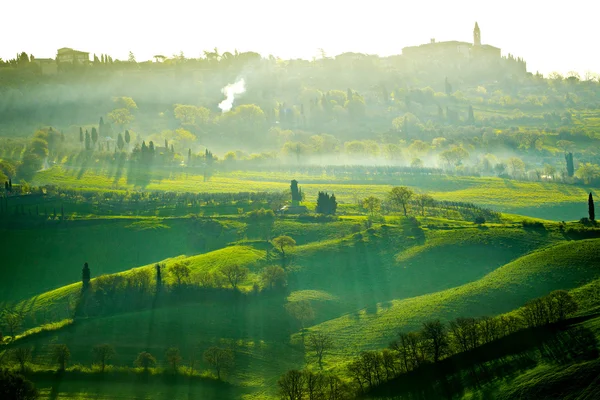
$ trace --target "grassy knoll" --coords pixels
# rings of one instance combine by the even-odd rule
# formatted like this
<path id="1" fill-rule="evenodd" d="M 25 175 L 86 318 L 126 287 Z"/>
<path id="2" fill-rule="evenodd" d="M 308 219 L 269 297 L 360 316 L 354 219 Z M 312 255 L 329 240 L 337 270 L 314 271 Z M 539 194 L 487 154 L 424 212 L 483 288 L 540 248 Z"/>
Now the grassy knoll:
<path id="1" fill-rule="evenodd" d="M 152 181 L 145 189 L 156 190 L 186 192 L 215 192 L 278 191 L 289 190 L 289 179 L 298 179 L 308 200 L 315 199 L 318 191 L 325 190 L 335 193 L 339 203 L 356 204 L 357 200 L 371 196 L 383 198 L 392 186 L 409 186 L 420 192 L 427 192 L 439 200 L 471 202 L 500 211 L 516 213 L 525 213 L 530 216 L 556 220 L 575 220 L 585 215 L 585 198 L 591 189 L 577 186 L 548 182 L 529 182 L 491 177 L 470 177 L 435 175 L 403 175 L 395 177 L 362 176 L 353 178 L 329 176 L 319 176 L 293 173 L 243 172 L 218 173 L 205 183 L 201 175 L 186 174 L 183 170 Z M 109 190 L 118 189 L 134 189 L 124 179 L 115 183 L 111 177 L 101 172 L 86 171 L 82 176 L 75 170 L 56 167 L 36 174 L 33 185 L 57 184 L 63 187 Z"/>
<path id="2" fill-rule="evenodd" d="M 20 299 L 79 280 L 83 263 L 89 261 L 93 276 L 118 272 L 183 254 L 191 255 L 217 249 L 244 238 L 258 239 L 260 231 L 243 219 L 235 217 L 208 221 L 204 219 L 182 218 L 161 219 L 157 218 L 109 218 L 86 219 L 61 222 L 51 221 L 31 226 L 0 228 L 0 235 L 4 238 L 0 243 L 0 252 L 4 254 L 3 261 L 9 268 L 0 269 L 0 299 L 5 301 Z M 280 219 L 274 223 L 272 235 L 292 235 L 299 245 L 343 236 L 349 234 L 355 221 L 341 221 L 326 223 L 304 223 L 293 220 Z"/>
<path id="3" fill-rule="evenodd" d="M 493 315 L 509 311 L 521 305 L 527 300 L 541 296 L 555 289 L 568 289 L 598 277 L 600 273 L 600 239 L 590 239 L 576 242 L 560 243 L 525 256 L 494 271 L 479 280 L 454 288 L 426 295 L 378 304 L 372 310 L 366 309 L 331 320 L 318 325 L 312 328 L 332 334 L 337 340 L 344 355 L 367 348 L 378 348 L 386 346 L 399 330 L 412 330 L 418 327 L 423 321 L 438 318 L 448 320 L 461 316 L 472 316 Z"/>
<path id="4" fill-rule="evenodd" d="M 197 221 L 186 219 L 160 220 L 103 219 L 99 220 L 68 221 L 64 223 L 48 223 L 31 228 L 8 228 L 0 230 L 3 239 L 0 243 L 0 252 L 4 254 L 3 262 L 7 267 L 0 271 L 0 286 L 0 298 L 4 300 L 18 299 L 51 289 L 80 279 L 83 263 L 87 261 L 92 269 L 94 276 L 122 271 L 169 257 L 182 254 L 195 254 L 238 239 L 237 226 L 229 224 L 224 226 L 219 238 L 208 236 L 200 228 Z"/>
<path id="5" fill-rule="evenodd" d="M 491 271 L 540 247 L 564 239 L 554 231 L 529 231 L 519 227 L 494 227 L 486 228 L 464 227 L 447 230 L 424 229 L 405 225 L 384 226 L 341 238 L 312 242 L 299 246 L 289 254 L 286 264 L 291 301 L 303 299 L 311 293 L 317 321 L 323 321 L 365 307 L 373 307 L 377 303 L 423 295 L 461 285 L 480 278 Z M 246 292 L 261 281 L 259 275 L 265 266 L 280 263 L 280 255 L 273 250 L 267 251 L 268 246 L 260 242 L 246 242 L 191 257 L 179 256 L 163 261 L 166 267 L 165 281 L 173 285 L 176 279 L 168 273 L 171 266 L 179 262 L 187 262 L 191 271 L 189 283 L 200 284 L 207 273 L 217 276 L 222 266 L 233 264 L 247 267 L 251 274 L 238 286 Z M 68 318 L 75 295 L 80 291 L 81 283 L 75 283 L 33 297 L 18 304 L 18 309 L 34 317 L 33 322 Z M 121 272 L 124 278 L 144 268 L 154 277 L 153 264 Z M 298 224 L 297 230 L 307 225 L 311 230 L 320 224 Z M 336 222 L 329 229 L 345 224 Z M 228 282 L 221 280 L 221 285 L 227 286 Z"/>
<path id="6" fill-rule="evenodd" d="M 343 305 L 346 312 L 368 306 L 367 312 L 375 312 L 374 304 L 440 291 L 479 279 L 493 270 L 546 244 L 562 240 L 561 236 L 550 231 L 530 232 L 520 228 L 497 227 L 493 228 L 467 228 L 448 230 L 414 230 L 406 226 L 394 227 L 388 226 L 377 229 L 371 229 L 344 239 L 310 244 L 298 247 L 294 257 L 294 274 L 290 280 L 290 289 L 295 290 L 316 290 L 329 295 L 336 300 L 329 300 L 324 295 L 318 304 L 329 301 Z M 317 315 L 318 321 L 332 316 L 327 315 Z"/>

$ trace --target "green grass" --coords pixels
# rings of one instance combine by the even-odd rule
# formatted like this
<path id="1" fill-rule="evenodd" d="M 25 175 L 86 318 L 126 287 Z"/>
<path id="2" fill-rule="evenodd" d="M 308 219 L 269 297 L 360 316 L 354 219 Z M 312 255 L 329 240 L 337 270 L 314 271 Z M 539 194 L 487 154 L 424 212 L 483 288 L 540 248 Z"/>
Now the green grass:
<path id="1" fill-rule="evenodd" d="M 168 258 L 183 255 L 189 256 L 221 248 L 228 244 L 245 238 L 258 240 L 260 233 L 242 219 L 234 216 L 217 219 L 222 231 L 213 231 L 203 225 L 201 220 L 197 221 L 189 218 L 107 217 L 78 220 L 59 223 L 50 222 L 33 227 L 11 228 L 0 229 L 3 239 L 0 243 L 0 252 L 4 254 L 3 261 L 9 267 L 0 269 L 0 282 L 11 282 L 11 285 L 0 285 L 0 297 L 2 301 L 23 299 L 79 280 L 83 263 L 88 262 L 94 276 L 119 272 Z M 293 220 L 280 219 L 274 223 L 272 236 L 287 235 L 293 236 L 299 245 L 349 235 L 355 221 L 347 220 L 325 223 L 304 223 Z"/>
<path id="2" fill-rule="evenodd" d="M 383 198 L 392 187 L 403 185 L 411 187 L 420 192 L 427 192 L 438 200 L 470 202 L 504 212 L 521 213 L 535 217 L 557 220 L 575 220 L 586 214 L 585 201 L 591 188 L 548 182 L 529 182 L 491 177 L 470 177 L 435 175 L 427 176 L 404 175 L 396 177 L 342 177 L 244 171 L 236 171 L 228 173 L 218 173 L 205 183 L 201 175 L 188 175 L 184 173 L 173 173 L 168 179 L 154 180 L 145 189 L 156 190 L 186 192 L 212 192 L 284 191 L 289 189 L 289 180 L 298 179 L 308 201 L 315 200 L 318 191 L 323 190 L 335 193 L 339 203 L 356 204 L 357 200 L 372 196 Z M 55 167 L 37 174 L 32 183 L 36 185 L 55 184 L 65 187 L 109 190 L 118 189 L 133 189 L 132 185 L 127 185 L 123 177 L 116 186 L 111 178 L 101 173 L 87 172 L 78 178 L 78 170 L 66 170 L 60 167 Z"/>
<path id="3" fill-rule="evenodd" d="M 575 242 L 561 243 L 520 258 L 492 272 L 480 279 L 455 288 L 412 298 L 381 303 L 371 309 L 365 309 L 320 324 L 311 329 L 327 332 L 336 338 L 339 347 L 339 357 L 358 352 L 364 349 L 384 347 L 399 331 L 416 330 L 423 321 L 439 318 L 443 320 L 448 320 L 461 316 L 472 316 L 495 315 L 509 311 L 520 306 L 529 299 L 539 297 L 557 289 L 569 289 L 596 278 L 600 275 L 600 238 Z"/>

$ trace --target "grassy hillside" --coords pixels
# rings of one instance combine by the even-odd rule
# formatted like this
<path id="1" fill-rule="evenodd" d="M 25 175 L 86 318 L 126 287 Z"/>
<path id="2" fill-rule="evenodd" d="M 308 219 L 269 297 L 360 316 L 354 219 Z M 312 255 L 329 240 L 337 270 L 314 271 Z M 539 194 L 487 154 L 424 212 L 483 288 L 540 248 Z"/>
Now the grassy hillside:
<path id="1" fill-rule="evenodd" d="M 374 228 L 340 239 L 331 239 L 298 246 L 288 257 L 288 281 L 291 301 L 309 298 L 316 309 L 316 321 L 324 321 L 364 307 L 373 307 L 377 303 L 417 296 L 461 285 L 480 278 L 497 268 L 540 247 L 564 239 L 554 231 L 529 231 L 519 227 L 463 228 L 448 230 L 428 230 L 403 225 Z M 198 285 L 204 273 L 218 274 L 219 269 L 229 263 L 249 268 L 251 274 L 239 285 L 242 290 L 250 290 L 254 284 L 260 284 L 259 273 L 265 266 L 280 263 L 279 255 L 273 251 L 268 251 L 262 242 L 240 242 L 241 244 L 190 257 L 180 256 L 165 260 L 166 272 L 175 262 L 187 262 L 191 270 L 190 282 Z M 82 284 L 77 283 L 41 294 L 20 303 L 18 308 L 35 317 L 35 321 L 41 321 L 56 313 L 54 320 L 68 317 L 69 307 Z M 302 224 L 283 221 L 283 227 L 299 229 L 307 228 L 305 234 L 323 225 L 323 232 L 342 233 L 345 222 L 326 224 Z M 125 277 L 140 270 L 133 269 L 120 273 Z M 164 279 L 171 284 L 175 279 L 167 273 Z M 140 267 L 154 274 L 153 266 Z"/>
<path id="2" fill-rule="evenodd" d="M 464 284 L 480 278 L 497 268 L 546 244 L 561 240 L 562 237 L 551 231 L 527 231 L 521 228 L 496 227 L 492 228 L 462 228 L 445 231 L 441 230 L 412 230 L 408 226 L 396 227 L 384 226 L 378 229 L 371 229 L 344 239 L 305 245 L 298 248 L 294 258 L 295 272 L 290 282 L 290 290 L 316 290 L 331 297 L 336 304 L 341 303 L 347 312 L 368 306 L 368 312 L 373 312 L 375 304 L 439 291 Z M 326 314 L 317 316 L 318 321 L 332 316 Z"/>
<path id="3" fill-rule="evenodd" d="M 365 309 L 316 325 L 313 330 L 326 332 L 337 338 L 339 356 L 365 349 L 384 347 L 401 330 L 412 330 L 418 327 L 423 321 L 437 318 L 448 320 L 461 316 L 474 316 L 493 315 L 509 311 L 520 306 L 528 300 L 545 294 L 556 289 L 570 289 L 600 276 L 600 239 L 592 239 L 575 242 L 562 243 L 534 252 L 504 266 L 473 282 L 454 288 L 426 295 L 378 304 L 372 309 Z"/>
<path id="4" fill-rule="evenodd" d="M 196 254 L 224 247 L 229 243 L 245 238 L 256 239 L 260 235 L 243 218 L 231 218 L 212 220 L 210 226 L 205 219 L 181 218 L 164 219 L 154 218 L 104 218 L 58 222 L 52 221 L 28 227 L 0 228 L 0 253 L 4 254 L 3 261 L 5 268 L 0 269 L 0 300 L 14 300 L 34 295 L 79 280 L 83 263 L 88 262 L 94 276 L 119 272 L 174 256 Z M 350 233 L 355 221 L 341 221 L 325 223 L 304 223 L 293 220 L 276 220 L 273 229 L 273 236 L 285 234 L 293 236 L 299 245 L 307 243 L 341 237 Z"/>

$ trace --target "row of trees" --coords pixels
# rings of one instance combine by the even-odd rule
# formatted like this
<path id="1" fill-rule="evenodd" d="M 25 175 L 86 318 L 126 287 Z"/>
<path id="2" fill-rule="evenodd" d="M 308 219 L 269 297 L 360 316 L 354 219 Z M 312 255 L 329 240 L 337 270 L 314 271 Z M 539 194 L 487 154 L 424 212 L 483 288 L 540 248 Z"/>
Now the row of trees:
<path id="1" fill-rule="evenodd" d="M 397 339 L 390 343 L 389 348 L 379 351 L 370 351 L 364 352 L 348 365 L 348 371 L 361 391 L 374 387 L 392 379 L 400 374 L 408 372 L 430 363 L 435 363 L 454 354 L 471 351 L 486 343 L 490 343 L 525 328 L 534 328 L 562 321 L 577 311 L 577 303 L 567 291 L 555 291 L 544 297 L 529 301 L 515 314 L 503 315 L 498 317 L 466 318 L 458 318 L 445 324 L 438 320 L 425 322 L 420 330 L 415 332 L 400 333 Z"/>
<path id="2" fill-rule="evenodd" d="M 389 347 L 381 351 L 365 351 L 348 364 L 347 371 L 355 386 L 344 385 L 336 376 L 305 371 L 290 370 L 278 380 L 279 391 L 282 398 L 296 400 L 307 398 L 311 399 L 348 398 L 355 396 L 357 391 L 364 392 L 393 379 L 400 375 L 440 361 L 455 354 L 470 352 L 485 344 L 493 342 L 527 328 L 535 328 L 563 321 L 578 310 L 577 304 L 568 292 L 559 290 L 551 293 L 547 296 L 529 301 L 515 313 L 496 317 L 468 318 L 458 318 L 445 324 L 439 320 L 425 322 L 419 331 L 401 332 L 395 340 L 390 343 Z M 305 348 L 313 354 L 321 368 L 323 356 L 335 346 L 332 337 L 321 332 L 311 332 L 304 342 Z"/>
<path id="3" fill-rule="evenodd" d="M 214 369 L 216 377 L 220 380 L 225 372 L 229 372 L 234 366 L 234 353 L 230 349 L 214 346 L 205 350 L 202 355 L 204 362 L 209 366 Z M 92 351 L 95 365 L 104 373 L 111 360 L 116 356 L 115 348 L 111 345 L 106 343 L 93 346 Z M 51 347 L 51 359 L 57 366 L 59 371 L 64 371 L 71 360 L 71 351 L 67 344 L 56 344 Z M 179 373 L 182 366 L 183 358 L 178 347 L 170 347 L 165 351 L 163 364 L 167 366 L 167 370 L 174 374 Z M 33 352 L 31 347 L 18 347 L 10 350 L 11 359 L 19 365 L 21 372 L 26 372 L 27 364 L 32 362 L 32 358 Z M 146 373 L 157 365 L 157 358 L 146 350 L 138 354 L 134 361 L 134 365 L 142 370 Z M 197 360 L 194 352 L 190 355 L 189 366 L 190 372 L 194 373 Z"/>

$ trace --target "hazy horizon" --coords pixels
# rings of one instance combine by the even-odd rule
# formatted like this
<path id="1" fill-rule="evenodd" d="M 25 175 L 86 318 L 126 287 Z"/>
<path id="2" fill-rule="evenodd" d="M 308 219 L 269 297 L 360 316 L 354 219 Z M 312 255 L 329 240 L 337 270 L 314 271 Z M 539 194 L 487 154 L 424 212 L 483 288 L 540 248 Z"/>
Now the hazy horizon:
<path id="1" fill-rule="evenodd" d="M 567 3 L 572 13 L 565 12 L 565 7 L 547 7 L 547 3 L 539 1 L 521 2 L 510 0 L 502 3 L 502 9 L 474 1 L 461 1 L 450 3 L 439 1 L 426 1 L 408 5 L 398 5 L 378 0 L 370 2 L 371 8 L 363 10 L 359 5 L 336 1 L 320 2 L 309 0 L 296 7 L 269 0 L 262 0 L 251 3 L 234 0 L 226 3 L 194 5 L 186 1 L 174 0 L 162 7 L 138 1 L 120 2 L 108 0 L 91 7 L 89 2 L 83 4 L 70 0 L 59 0 L 51 4 L 39 1 L 7 4 L 0 23 L 0 36 L 15 38 L 0 47 L 0 58 L 8 60 L 23 50 L 39 58 L 55 58 L 57 48 L 69 47 L 99 55 L 104 52 L 116 59 L 126 60 L 131 50 L 139 61 L 149 60 L 156 54 L 170 56 L 183 51 L 186 57 L 195 58 L 202 56 L 204 50 L 235 51 L 255 51 L 264 56 L 311 59 L 318 56 L 321 47 L 329 57 L 348 51 L 386 56 L 401 53 L 403 47 L 428 43 L 432 37 L 438 41 L 455 40 L 471 42 L 475 20 L 480 24 L 483 43 L 501 47 L 503 56 L 509 54 L 526 59 L 528 71 L 541 73 L 577 71 L 582 75 L 587 71 L 600 72 L 600 53 L 582 50 L 595 48 L 594 18 L 600 11 L 600 3 L 578 0 Z M 24 14 L 28 25 L 36 28 L 22 29 Z"/>

